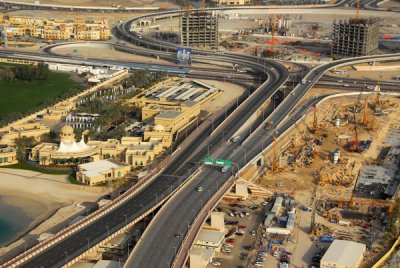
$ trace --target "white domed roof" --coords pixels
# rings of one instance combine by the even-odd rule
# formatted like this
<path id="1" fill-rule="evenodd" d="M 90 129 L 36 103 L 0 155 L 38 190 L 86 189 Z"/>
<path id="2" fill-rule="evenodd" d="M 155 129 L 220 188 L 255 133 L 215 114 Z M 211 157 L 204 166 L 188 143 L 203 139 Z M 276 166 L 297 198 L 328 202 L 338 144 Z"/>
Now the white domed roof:
<path id="1" fill-rule="evenodd" d="M 165 130 L 164 126 L 163 126 L 159 124 L 158 124 L 154 126 L 153 130 L 159 132 L 163 132 Z"/>

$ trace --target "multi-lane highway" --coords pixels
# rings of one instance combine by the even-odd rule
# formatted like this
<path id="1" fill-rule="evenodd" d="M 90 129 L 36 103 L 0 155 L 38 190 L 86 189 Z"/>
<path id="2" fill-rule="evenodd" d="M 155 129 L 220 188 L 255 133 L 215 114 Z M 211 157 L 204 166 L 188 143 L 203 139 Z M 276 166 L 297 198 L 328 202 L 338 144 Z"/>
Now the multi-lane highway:
<path id="1" fill-rule="evenodd" d="M 108 235 L 108 230 L 112 233 L 123 227 L 127 223 L 139 217 L 143 212 L 152 207 L 173 190 L 194 170 L 190 163 L 199 162 L 209 151 L 211 155 L 231 159 L 241 167 L 260 152 L 262 141 L 257 137 L 250 137 L 245 146 L 228 142 L 228 138 L 254 113 L 259 106 L 272 96 L 288 77 L 288 72 L 282 65 L 273 61 L 265 61 L 258 58 L 230 53 L 218 56 L 206 51 L 194 50 L 198 55 L 214 57 L 220 60 L 239 62 L 241 64 L 267 73 L 268 80 L 241 105 L 235 113 L 235 117 L 224 121 L 221 127 L 210 137 L 211 128 L 199 132 L 197 137 L 192 140 L 189 149 L 182 149 L 163 170 L 161 174 L 141 191 L 132 197 L 126 197 L 122 204 L 90 224 L 84 227 L 47 249 L 29 258 L 20 266 L 27 267 L 57 267 L 78 256 L 97 243 L 105 239 Z M 176 197 L 176 207 L 170 206 L 162 212 L 166 214 L 160 217 L 160 224 L 156 223 L 153 228 L 160 227 L 149 232 L 151 236 L 165 240 L 163 247 L 177 250 L 180 244 L 180 240 L 172 239 L 171 235 L 175 233 L 184 233 L 193 220 L 194 215 L 199 212 L 202 205 L 215 191 L 221 184 L 226 177 L 217 170 L 205 169 L 183 190 Z M 135 267 L 164 267 L 173 261 L 174 255 L 165 250 L 157 252 L 157 239 L 150 239 L 145 236 L 140 246 L 135 252 L 136 258 L 132 258 L 129 264 Z M 335 63 L 313 70 L 307 77 L 308 82 L 304 85 L 300 85 L 295 89 L 294 94 L 289 96 L 280 107 L 280 112 L 275 112 L 270 116 L 275 123 L 281 122 L 302 96 L 320 77 L 326 70 L 339 63 Z M 138 40 L 138 36 L 128 33 L 128 39 L 152 47 L 145 38 Z M 166 50 L 174 51 L 175 45 L 161 43 L 156 45 L 157 49 L 162 47 Z M 224 115 L 222 114 L 214 120 L 212 125 L 216 126 L 224 120 Z M 200 184 L 206 189 L 202 192 L 194 192 L 193 187 Z M 161 229 L 163 225 L 166 229 Z M 153 254 L 158 254 L 158 258 Z"/>
<path id="2" fill-rule="evenodd" d="M 163 207 L 156 221 L 151 225 L 131 256 L 125 266 L 130 267 L 168 267 L 173 263 L 176 253 L 182 245 L 183 235 L 176 239 L 175 234 L 187 234 L 189 227 L 205 203 L 218 189 L 227 176 L 218 170 L 204 168 L 188 186 L 174 196 L 173 200 Z M 210 137 L 200 150 L 188 160 L 193 163 L 198 162 L 208 155 L 207 148 L 213 146 L 212 156 L 217 158 L 228 159 L 236 163 L 242 168 L 248 160 L 252 159 L 263 150 L 263 145 L 268 145 L 271 141 L 272 133 L 263 133 L 262 128 L 246 139 L 245 145 L 229 142 L 227 138 L 231 137 L 237 129 L 236 125 L 231 122 L 223 122 L 232 125 L 226 133 L 224 128 L 216 135 Z M 306 75 L 305 83 L 300 83 L 269 118 L 269 122 L 273 122 L 275 127 L 282 123 L 289 113 L 304 95 L 326 71 L 336 66 L 351 64 L 356 59 L 347 59 L 317 67 Z M 130 26 L 135 20 L 131 20 L 118 29 L 127 37 L 125 39 L 150 48 L 162 47 L 167 50 L 173 50 L 176 45 L 159 42 L 145 38 L 129 32 Z M 197 192 L 195 188 L 202 185 L 204 192 Z M 194 50 L 195 53 L 208 55 L 205 51 Z M 291 126 L 292 122 L 285 122 L 283 127 Z M 376 57 L 365 57 L 365 61 L 376 58 Z M 232 54 L 233 57 L 242 57 L 237 55 Z M 299 109 L 299 114 L 305 110 Z M 279 130 L 284 131 L 284 127 Z"/>
<path id="3" fill-rule="evenodd" d="M 181 246 L 184 235 L 176 239 L 175 234 L 187 234 L 189 227 L 205 203 L 217 190 L 228 177 L 217 170 L 209 168 L 204 168 L 192 182 L 182 191 L 175 195 L 173 200 L 168 203 L 168 207 L 164 206 L 160 213 L 162 213 L 152 225 L 127 262 L 126 267 L 164 267 L 168 267 L 174 260 L 174 256 Z M 246 144 L 244 145 L 229 142 L 226 137 L 230 137 L 237 128 L 231 127 L 229 132 L 226 132 L 224 141 L 221 134 L 215 136 L 203 145 L 203 150 L 189 160 L 192 162 L 197 162 L 207 156 L 207 146 L 214 146 L 217 142 L 217 151 L 211 155 L 216 158 L 229 159 L 242 167 L 251 159 L 257 155 L 268 145 L 272 142 L 273 133 L 262 128 L 256 133 L 246 140 Z M 281 134 L 292 125 L 294 120 L 302 115 L 306 111 L 307 107 L 302 107 L 296 111 L 295 115 L 292 115 L 291 120 L 284 121 L 285 118 L 303 96 L 315 83 L 324 72 L 338 64 L 332 63 L 316 69 L 310 72 L 307 77 L 308 82 L 304 85 L 299 85 L 287 99 L 277 109 L 270 117 L 268 121 L 275 123 L 276 129 Z M 203 192 L 198 192 L 194 189 L 200 185 L 204 188 Z M 311 105 L 320 99 L 315 98 L 310 104 Z M 348 59 L 342 62 L 351 62 L 355 59 Z M 284 125 L 278 126 L 282 121 Z"/>
<path id="4" fill-rule="evenodd" d="M 211 128 L 199 133 L 199 135 L 193 141 L 189 150 L 183 150 L 173 158 L 170 165 L 165 167 L 162 173 L 143 190 L 136 195 L 125 200 L 123 204 L 113 210 L 93 223 L 88 225 L 40 253 L 31 257 L 20 266 L 25 267 L 58 267 L 66 262 L 78 256 L 94 245 L 105 239 L 108 234 L 108 229 L 112 233 L 123 227 L 126 223 L 132 221 L 153 206 L 178 186 L 191 172 L 187 164 L 187 162 L 193 152 L 192 148 L 201 148 L 201 145 L 209 136 Z M 249 60 L 244 57 L 234 60 L 234 61 L 253 68 L 260 72 L 266 71 L 269 80 L 266 82 L 251 96 L 252 100 L 242 104 L 240 112 L 235 120 L 229 124 L 226 124 L 224 129 L 226 137 L 236 128 L 243 124 L 259 105 L 269 98 L 287 79 L 288 73 L 285 67 L 278 63 L 271 61 L 260 63 L 255 63 L 253 59 Z M 225 119 L 223 112 L 219 117 L 214 119 L 213 125 L 216 126 Z M 210 152 L 214 152 L 218 146 L 216 140 L 209 148 Z M 18 258 L 5 265 L 10 265 L 15 262 Z M 231 108 L 228 112 L 228 115 L 232 110 Z"/>

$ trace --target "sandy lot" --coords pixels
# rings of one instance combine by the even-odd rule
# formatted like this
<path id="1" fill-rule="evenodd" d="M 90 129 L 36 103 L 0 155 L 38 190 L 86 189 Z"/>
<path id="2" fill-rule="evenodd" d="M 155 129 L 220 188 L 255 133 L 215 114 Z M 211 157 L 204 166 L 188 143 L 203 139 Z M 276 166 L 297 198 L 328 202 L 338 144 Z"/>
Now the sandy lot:
<path id="1" fill-rule="evenodd" d="M 69 219 L 83 212 L 84 208 L 77 207 L 77 203 L 88 202 L 96 202 L 101 195 L 105 194 L 106 189 L 97 187 L 93 188 L 85 186 L 68 184 L 66 175 L 49 175 L 25 170 L 7 169 L 0 169 L 0 195 L 8 202 L 13 202 L 14 206 L 19 208 L 25 213 L 33 219 L 31 223 L 26 223 L 24 230 L 20 234 L 21 238 L 8 246 L 0 248 L 0 255 L 5 260 L 14 252 L 21 251 L 25 247 L 29 247 L 33 245 L 40 234 L 47 232 L 54 233 L 65 227 L 65 223 L 68 223 Z M 18 198 L 23 196 L 23 199 Z"/>
<path id="2" fill-rule="evenodd" d="M 212 85 L 217 88 L 223 91 L 222 92 L 222 93 L 216 97 L 217 98 L 212 99 L 204 104 L 201 109 L 205 110 L 209 113 L 214 113 L 222 109 L 228 105 L 230 103 L 234 102 L 238 97 L 242 95 L 245 89 L 242 87 L 238 85 L 230 83 L 220 81 L 210 80 L 201 80 L 208 84 Z"/>

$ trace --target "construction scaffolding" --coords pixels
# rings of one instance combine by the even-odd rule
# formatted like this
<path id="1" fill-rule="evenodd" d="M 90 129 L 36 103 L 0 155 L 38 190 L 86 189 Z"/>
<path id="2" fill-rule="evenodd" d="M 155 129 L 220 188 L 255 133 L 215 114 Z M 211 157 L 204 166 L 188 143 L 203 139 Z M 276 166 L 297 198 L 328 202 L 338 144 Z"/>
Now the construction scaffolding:
<path id="1" fill-rule="evenodd" d="M 364 19 L 350 19 L 352 20 L 344 21 L 334 22 L 333 27 L 333 35 L 332 39 L 333 41 L 332 48 L 331 52 L 332 56 L 345 57 L 350 57 L 363 56 L 371 54 L 377 51 L 378 47 L 379 33 L 379 21 L 371 19 L 370 20 Z"/>
<path id="2" fill-rule="evenodd" d="M 199 12 L 189 12 L 186 14 L 182 15 L 180 22 L 181 26 L 181 45 L 188 47 L 195 47 L 218 48 L 218 17 L 215 12 Z"/>

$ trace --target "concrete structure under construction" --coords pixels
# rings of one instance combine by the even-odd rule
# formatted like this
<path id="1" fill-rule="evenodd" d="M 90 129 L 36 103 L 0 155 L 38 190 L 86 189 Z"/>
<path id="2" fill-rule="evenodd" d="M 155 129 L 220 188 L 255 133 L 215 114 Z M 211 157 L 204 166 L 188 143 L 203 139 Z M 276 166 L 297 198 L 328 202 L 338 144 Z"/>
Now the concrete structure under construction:
<path id="1" fill-rule="evenodd" d="M 182 15 L 180 22 L 181 34 L 181 45 L 188 47 L 199 47 L 218 48 L 218 16 L 213 12 L 196 12 L 198 11 Z"/>
<path id="2" fill-rule="evenodd" d="M 331 52 L 332 56 L 343 57 L 352 57 L 363 56 L 372 54 L 376 52 L 378 48 L 379 32 L 379 22 L 374 19 L 350 19 L 352 20 L 344 21 L 334 22 L 333 27 L 333 36 L 332 38 L 333 42 Z"/>

